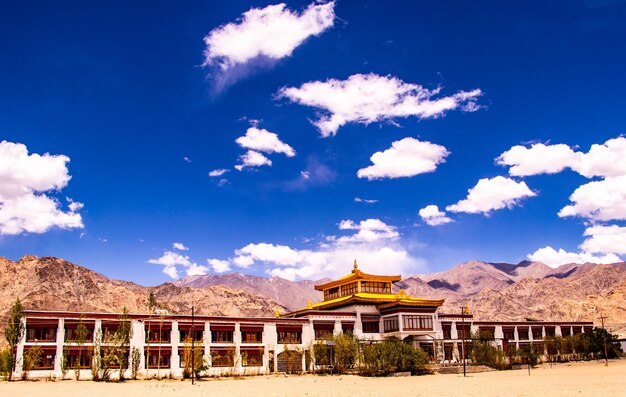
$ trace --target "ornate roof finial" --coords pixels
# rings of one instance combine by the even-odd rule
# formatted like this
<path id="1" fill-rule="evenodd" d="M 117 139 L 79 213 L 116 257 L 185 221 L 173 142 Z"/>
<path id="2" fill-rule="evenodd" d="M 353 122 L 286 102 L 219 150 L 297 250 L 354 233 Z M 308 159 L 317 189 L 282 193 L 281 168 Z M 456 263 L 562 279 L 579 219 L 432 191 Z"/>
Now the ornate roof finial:
<path id="1" fill-rule="evenodd" d="M 313 307 L 312 300 L 310 299 L 308 299 L 308 309 L 312 309 Z"/>
<path id="2" fill-rule="evenodd" d="M 276 306 L 275 311 L 274 313 L 276 318 L 279 318 L 280 316 L 280 311 L 278 307 L 277 308 Z"/>
<path id="3" fill-rule="evenodd" d="M 355 258 L 353 268 L 353 272 L 356 272 L 358 270 L 358 266 L 357 261 Z"/>

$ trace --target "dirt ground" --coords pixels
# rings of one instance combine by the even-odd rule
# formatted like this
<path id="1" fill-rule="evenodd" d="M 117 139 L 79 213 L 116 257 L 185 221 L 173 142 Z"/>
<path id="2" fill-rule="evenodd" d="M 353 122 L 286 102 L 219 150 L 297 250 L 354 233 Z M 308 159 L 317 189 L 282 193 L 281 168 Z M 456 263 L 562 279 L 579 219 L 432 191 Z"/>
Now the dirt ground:
<path id="1" fill-rule="evenodd" d="M 626 360 L 614 360 L 606 368 L 603 362 L 594 362 L 561 364 L 552 366 L 544 365 L 531 370 L 530 377 L 526 369 L 522 370 L 470 374 L 465 378 L 461 375 L 434 375 L 407 377 L 370 378 L 354 376 L 285 376 L 281 375 L 249 377 L 241 379 L 222 379 L 202 380 L 193 385 L 188 381 L 173 380 L 129 381 L 122 383 L 99 383 L 88 381 L 36 381 L 0 382 L 0 396 L 56 396 L 73 397 L 126 396 L 130 397 L 149 396 L 244 396 L 249 397 L 272 396 L 460 396 L 468 397 L 503 396 L 589 396 L 626 397 Z"/>

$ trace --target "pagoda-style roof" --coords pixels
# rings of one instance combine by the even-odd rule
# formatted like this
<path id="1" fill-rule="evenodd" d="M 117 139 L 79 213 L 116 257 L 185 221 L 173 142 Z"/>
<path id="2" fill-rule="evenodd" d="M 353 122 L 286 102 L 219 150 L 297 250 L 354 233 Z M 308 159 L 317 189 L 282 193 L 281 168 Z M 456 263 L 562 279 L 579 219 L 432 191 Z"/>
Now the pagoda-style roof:
<path id="1" fill-rule="evenodd" d="M 305 314 L 309 311 L 324 310 L 328 310 L 346 306 L 353 304 L 375 304 L 378 308 L 399 307 L 438 307 L 444 304 L 444 299 L 438 300 L 417 298 L 405 294 L 403 290 L 396 294 L 369 293 L 361 292 L 350 295 L 328 300 L 313 304 L 311 303 L 308 307 L 289 313 L 283 316 L 295 316 Z"/>
<path id="2" fill-rule="evenodd" d="M 347 284 L 359 280 L 368 281 L 393 283 L 401 280 L 401 275 L 393 276 L 373 275 L 362 272 L 357 266 L 356 260 L 355 259 L 354 267 L 351 273 L 337 280 L 331 281 L 327 283 L 314 286 L 315 290 L 322 291 L 331 288 Z"/>

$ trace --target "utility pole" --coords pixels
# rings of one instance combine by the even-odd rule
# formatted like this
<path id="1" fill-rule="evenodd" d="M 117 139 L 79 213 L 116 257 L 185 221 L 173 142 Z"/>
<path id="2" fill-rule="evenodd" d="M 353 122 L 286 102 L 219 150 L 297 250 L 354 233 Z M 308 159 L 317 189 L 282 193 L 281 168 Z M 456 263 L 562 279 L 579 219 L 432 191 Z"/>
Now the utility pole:
<path id="1" fill-rule="evenodd" d="M 607 349 L 606 338 L 605 323 L 604 325 L 605 319 L 608 317 L 604 316 L 602 316 L 600 317 L 603 333 L 604 355 L 605 355 L 605 366 L 608 366 L 608 360 Z"/>
<path id="2" fill-rule="evenodd" d="M 466 376 L 466 367 L 465 348 L 465 324 L 464 320 L 465 316 L 466 308 L 465 306 L 461 306 L 462 326 L 462 352 L 463 370 L 463 374 L 465 378 Z"/>
<path id="3" fill-rule="evenodd" d="M 194 307 L 192 304 L 192 320 L 191 333 L 192 337 L 191 356 L 191 377 L 192 385 L 196 384 L 195 383 L 195 329 L 195 324 Z"/>

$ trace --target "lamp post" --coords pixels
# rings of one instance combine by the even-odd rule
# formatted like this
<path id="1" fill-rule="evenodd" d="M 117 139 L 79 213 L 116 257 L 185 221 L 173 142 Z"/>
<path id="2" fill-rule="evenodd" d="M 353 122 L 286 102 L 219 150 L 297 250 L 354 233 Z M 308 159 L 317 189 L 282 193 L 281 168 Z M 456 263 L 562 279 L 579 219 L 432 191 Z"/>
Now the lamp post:
<path id="1" fill-rule="evenodd" d="M 602 316 L 600 317 L 602 326 L 603 334 L 604 356 L 605 354 L 605 366 L 608 366 L 608 356 L 607 352 L 606 335 L 605 327 L 604 322 L 607 317 L 606 316 Z"/>
<path id="2" fill-rule="evenodd" d="M 191 375 L 192 385 L 196 384 L 195 383 L 195 324 L 194 307 L 192 304 L 192 319 L 191 334 L 192 338 L 191 355 Z"/>
<path id="3" fill-rule="evenodd" d="M 465 378 L 466 376 L 466 366 L 465 345 L 465 324 L 464 320 L 467 307 L 465 306 L 461 306 L 462 326 L 462 352 L 463 370 L 463 374 Z"/>

